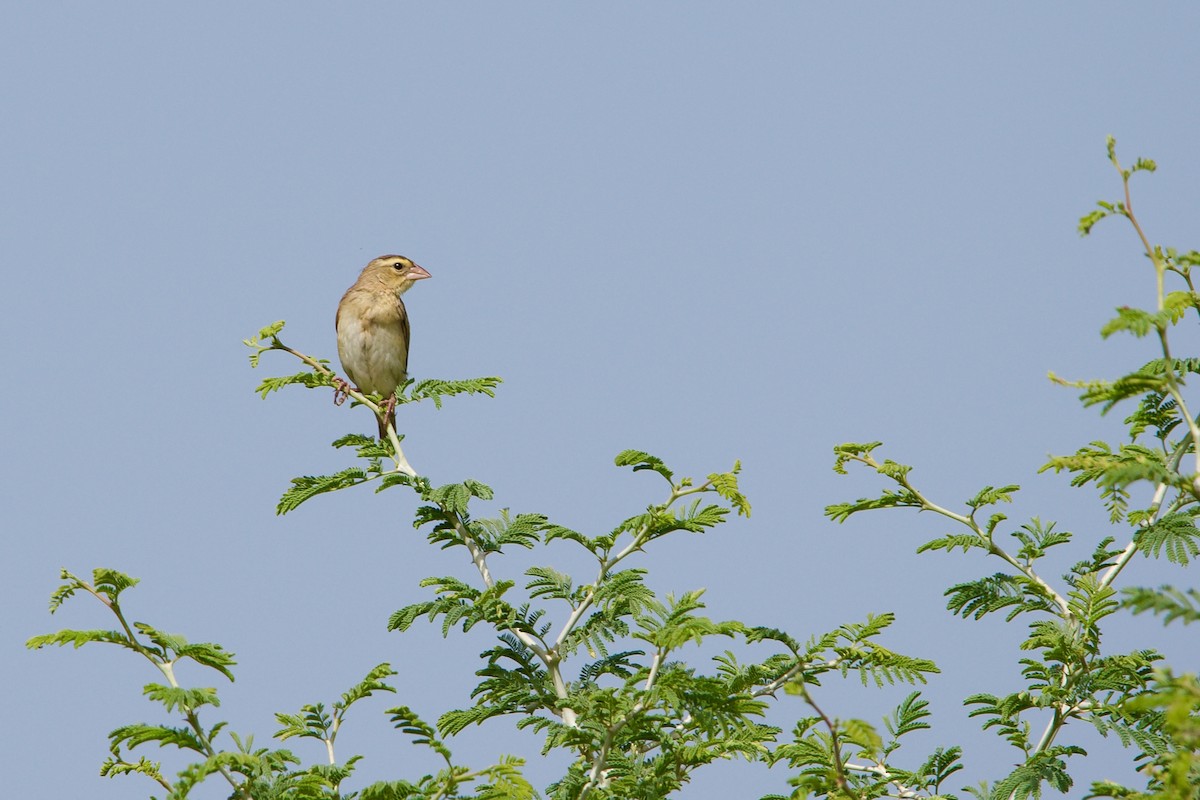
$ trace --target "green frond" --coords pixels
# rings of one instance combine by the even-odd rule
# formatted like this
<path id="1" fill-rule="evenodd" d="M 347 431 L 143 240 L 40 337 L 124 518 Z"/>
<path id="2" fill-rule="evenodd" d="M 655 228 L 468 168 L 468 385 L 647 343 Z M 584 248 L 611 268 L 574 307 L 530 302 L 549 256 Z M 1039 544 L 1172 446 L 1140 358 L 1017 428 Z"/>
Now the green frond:
<path id="1" fill-rule="evenodd" d="M 1200 533 L 1195 524 L 1193 515 L 1189 513 L 1174 513 L 1162 517 L 1149 526 L 1138 530 L 1135 539 L 1143 555 L 1158 557 L 1164 550 L 1168 561 L 1185 566 L 1200 553 Z"/>
<path id="2" fill-rule="evenodd" d="M 928 708 L 929 703 L 922 698 L 920 691 L 914 691 L 907 696 L 894 710 L 889 718 L 885 720 L 886 728 L 893 737 L 899 737 L 911 732 L 930 728 L 929 722 L 924 721 L 932 715 Z"/>
<path id="3" fill-rule="evenodd" d="M 619 467 L 632 466 L 633 471 L 650 470 L 660 474 L 671 484 L 673 477 L 673 473 L 660 458 L 651 455 L 643 451 L 628 449 L 620 452 L 614 459 L 615 465 Z"/>
<path id="4" fill-rule="evenodd" d="M 136 649 L 132 643 L 123 631 L 107 630 L 80 630 L 64 629 L 52 634 L 47 634 L 31 637 L 26 643 L 27 649 L 40 649 L 46 646 L 62 646 L 71 645 L 77 649 L 85 644 L 97 642 L 116 644 L 132 649 Z"/>
<path id="5" fill-rule="evenodd" d="M 376 692 L 393 692 L 397 690 L 385 681 L 386 679 L 398 674 L 388 663 L 384 662 L 372 668 L 362 680 L 342 694 L 340 701 L 334 704 L 335 709 L 344 710 L 356 702 L 371 696 Z"/>
<path id="6" fill-rule="evenodd" d="M 871 452 L 884 444 L 879 441 L 865 443 L 844 443 L 834 447 L 835 459 L 833 470 L 838 474 L 847 474 L 845 467 L 849 462 L 854 461 L 865 463 L 865 459 L 870 457 Z"/>
<path id="7" fill-rule="evenodd" d="M 235 678 L 229 668 L 237 663 L 234 659 L 234 654 L 224 649 L 221 645 L 213 643 L 186 643 L 180 637 L 173 649 L 178 659 L 188 658 L 203 666 L 213 669 L 219 672 L 232 682 Z"/>
<path id="8" fill-rule="evenodd" d="M 632 657 L 646 655 L 644 650 L 629 650 L 616 653 L 613 653 L 585 665 L 579 672 L 579 682 L 594 682 L 603 675 L 613 675 L 623 679 L 627 679 L 634 675 L 638 668 L 632 661 Z"/>
<path id="9" fill-rule="evenodd" d="M 971 549 L 990 550 L 990 543 L 975 533 L 963 533 L 961 534 L 950 534 L 927 542 L 918 547 L 916 551 L 919 554 L 930 551 L 943 550 L 949 552 L 960 547 L 964 553 Z"/>
<path id="10" fill-rule="evenodd" d="M 557 539 L 563 539 L 573 541 L 581 545 L 590 552 L 594 554 L 601 549 L 595 540 L 581 533 L 557 524 L 546 524 L 542 526 L 543 539 L 547 544 Z M 611 543 L 607 546 L 611 547 Z"/>
<path id="11" fill-rule="evenodd" d="M 449 763 L 452 754 L 444 743 L 438 738 L 437 733 L 433 726 L 423 720 L 410 708 L 406 706 L 399 706 L 386 710 L 394 727 L 413 738 L 412 744 L 419 746 L 426 746 L 438 753 Z"/>
<path id="12" fill-rule="evenodd" d="M 1079 747 L 1055 746 L 1030 756 L 1028 760 L 1018 766 L 1005 778 L 993 785 L 991 797 L 995 800 L 1028 800 L 1041 797 L 1043 783 L 1064 794 L 1072 788 L 1073 780 L 1068 773 L 1064 756 L 1087 754 Z"/>
<path id="13" fill-rule="evenodd" d="M 204 754 L 206 750 L 204 744 L 193 731 L 187 728 L 156 725 L 134 724 L 120 727 L 109 733 L 110 746 L 115 754 L 122 747 L 132 749 L 147 743 L 153 743 L 162 746 L 171 746 Z"/>
<path id="14" fill-rule="evenodd" d="M 160 762 L 153 762 L 143 756 L 138 761 L 133 763 L 112 757 L 105 760 L 101 767 L 100 772 L 100 777 L 114 777 L 118 775 L 133 774 L 140 774 L 145 775 L 155 781 L 160 783 L 165 780 L 162 774 Z"/>
<path id="15" fill-rule="evenodd" d="M 1002 502 L 1013 503 L 1012 495 L 1021 489 L 1019 485 L 1007 485 L 1000 487 L 985 486 L 973 497 L 966 502 L 968 506 L 975 509 Z"/>
<path id="16" fill-rule="evenodd" d="M 451 380 L 427 379 L 416 383 L 409 390 L 397 397 L 400 404 L 432 400 L 437 409 L 442 409 L 442 399 L 463 394 L 470 395 L 482 394 L 494 398 L 496 388 L 503 382 L 500 377 L 483 377 L 469 379 Z"/>
<path id="17" fill-rule="evenodd" d="M 532 567 L 524 573 L 534 578 L 525 585 L 531 598 L 546 597 L 570 601 L 574 599 L 573 583 L 570 576 L 548 567 Z"/>
<path id="18" fill-rule="evenodd" d="M 281 497 L 276 508 L 276 513 L 281 516 L 294 510 L 311 498 L 322 494 L 362 484 L 372 479 L 362 468 L 350 467 L 330 475 L 320 476 L 303 476 L 291 479 L 291 486 Z"/>
<path id="19" fill-rule="evenodd" d="M 751 507 L 749 501 L 741 492 L 738 485 L 737 474 L 740 470 L 740 463 L 735 463 L 734 469 L 730 472 L 710 474 L 707 479 L 717 494 L 732 504 L 739 515 L 747 517 L 751 516 Z"/>
<path id="20" fill-rule="evenodd" d="M 1069 532 L 1055 530 L 1055 522 L 1043 523 L 1038 517 L 1034 517 L 1030 522 L 1023 525 L 1010 535 L 1021 543 L 1021 547 L 1015 555 L 1025 563 L 1029 564 L 1043 557 L 1049 548 L 1070 542 L 1073 535 Z"/>
<path id="21" fill-rule="evenodd" d="M 469 726 L 481 724 L 488 719 L 506 713 L 495 707 L 477 705 L 466 709 L 454 710 L 445 713 L 438 719 L 437 728 L 444 736 L 452 736 L 456 735 Z"/>
<path id="22" fill-rule="evenodd" d="M 1200 591 L 1190 588 L 1183 590 L 1170 586 L 1163 585 L 1156 589 L 1137 587 L 1123 589 L 1121 605 L 1132 610 L 1135 615 L 1149 611 L 1155 615 L 1163 615 L 1164 625 L 1179 620 L 1186 624 L 1200 621 Z"/>
<path id="23" fill-rule="evenodd" d="M 93 587 L 100 593 L 105 595 L 110 601 L 115 602 L 123 591 L 138 584 L 139 580 L 116 570 L 108 568 L 95 568 L 93 572 Z"/>
<path id="24" fill-rule="evenodd" d="M 505 545 L 514 545 L 530 549 L 541 542 L 541 533 L 547 522 L 545 515 L 526 513 L 512 517 L 507 509 L 502 509 L 500 518 L 473 520 L 472 530 L 476 532 L 477 543 L 487 552 L 500 552 Z"/>
<path id="25" fill-rule="evenodd" d="M 1166 328 L 1172 320 L 1172 315 L 1167 312 L 1151 312 L 1140 309 L 1125 306 L 1116 309 L 1117 315 L 1102 327 L 1100 333 L 1103 338 L 1107 338 L 1117 332 L 1128 332 L 1139 338 Z"/>
<path id="26" fill-rule="evenodd" d="M 906 489 L 897 490 L 885 489 L 877 498 L 860 498 L 853 502 L 829 505 L 824 509 L 824 514 L 835 522 L 843 522 L 856 513 L 873 510 L 904 507 L 915 508 L 922 508 L 923 504 L 914 493 Z"/>
<path id="27" fill-rule="evenodd" d="M 216 689 L 210 688 L 195 688 L 189 689 L 152 683 L 146 685 L 143 689 L 143 694 L 151 700 L 160 703 L 169 712 L 179 711 L 186 712 L 194 710 L 205 705 L 220 706 Z"/>
<path id="28" fill-rule="evenodd" d="M 465 514 L 471 497 L 486 500 L 491 500 L 494 494 L 491 488 L 480 482 L 472 479 L 468 479 L 460 483 L 453 483 L 430 489 L 426 499 L 440 507 L 441 510 L 447 513 L 461 515 Z"/>
<path id="29" fill-rule="evenodd" d="M 291 375 L 270 377 L 263 379 L 255 391 L 261 398 L 266 399 L 270 393 L 280 390 L 288 386 L 297 385 L 310 389 L 325 387 L 332 387 L 334 383 L 334 378 L 331 374 L 306 370 Z"/>
<path id="30" fill-rule="evenodd" d="M 1106 208 L 1103 203 L 1101 207 L 1086 214 L 1081 217 L 1078 224 L 1077 229 L 1081 236 L 1085 236 L 1089 234 L 1094 226 L 1101 220 L 1109 216 L 1113 213 L 1110 208 Z"/>

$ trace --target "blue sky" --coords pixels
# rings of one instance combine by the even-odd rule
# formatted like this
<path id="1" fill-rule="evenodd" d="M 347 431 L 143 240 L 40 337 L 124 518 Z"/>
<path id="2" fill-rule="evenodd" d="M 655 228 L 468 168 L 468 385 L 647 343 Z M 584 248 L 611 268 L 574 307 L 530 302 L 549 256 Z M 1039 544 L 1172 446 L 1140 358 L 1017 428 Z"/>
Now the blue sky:
<path id="1" fill-rule="evenodd" d="M 1135 203 L 1156 242 L 1196 248 L 1198 67 L 1193 47 L 1200 11 L 1189 5 L 1056 4 L 362 3 L 347 7 L 301 2 L 190 6 L 41 3 L 8 8 L 0 34 L 5 261 L 1 296 L 10 383 L 3 396 L 4 620 L 0 667 L 9 695 L 8 785 L 14 796 L 144 797 L 154 787 L 96 777 L 110 728 L 154 715 L 139 690 L 155 676 L 126 652 L 25 652 L 28 636 L 60 627 L 109 626 L 99 609 L 78 603 L 50 619 L 44 609 L 60 568 L 117 567 L 144 580 L 125 602 L 134 617 L 238 653 L 237 684 L 221 687 L 225 719 L 265 741 L 279 712 L 334 697 L 381 660 L 401 670 L 399 698 L 430 718 L 464 703 L 485 637 L 385 632 L 387 615 L 422 596 L 415 582 L 429 574 L 471 575 L 462 559 L 432 549 L 411 529 L 412 497 L 343 492 L 278 519 L 273 504 L 291 476 L 341 468 L 330 440 L 374 425 L 365 413 L 298 389 L 263 402 L 251 391 L 262 377 L 295 367 L 278 356 L 251 372 L 240 340 L 281 317 L 291 346 L 333 359 L 335 303 L 370 257 L 399 251 L 433 273 L 409 294 L 414 377 L 503 376 L 499 397 L 404 411 L 409 459 L 437 482 L 475 477 L 495 487 L 499 506 L 544 513 L 573 528 L 604 530 L 659 498 L 655 482 L 613 469 L 612 456 L 628 446 L 655 452 L 682 473 L 703 474 L 741 461 L 755 515 L 704 537 L 665 542 L 643 559 L 663 592 L 706 587 L 710 615 L 784 627 L 800 638 L 884 610 L 900 615 L 889 645 L 939 662 L 932 743 L 968 745 L 964 783 L 1001 776 L 1014 757 L 964 715 L 962 695 L 1015 688 L 1020 629 L 949 618 L 941 591 L 996 565 L 912 551 L 945 527 L 914 515 L 867 516 L 839 528 L 822 517 L 824 505 L 873 492 L 870 476 L 832 474 L 832 445 L 881 438 L 932 495 L 952 504 L 987 484 L 1022 483 L 1013 521 L 1040 514 L 1093 543 L 1109 531 L 1093 497 L 1036 470 L 1047 458 L 1115 431 L 1044 376 L 1109 377 L 1154 355 L 1146 342 L 1100 341 L 1097 331 L 1114 305 L 1151 303 L 1154 286 L 1131 232 L 1114 223 L 1081 241 L 1076 218 L 1119 186 L 1104 158 L 1104 136 L 1117 135 L 1122 156 L 1157 158 L 1160 173 L 1137 181 Z M 365 752 L 364 777 L 396 777 L 417 755 L 379 713 L 393 699 L 357 711 L 344 735 L 345 752 Z M 785 771 L 719 765 L 681 793 L 697 798 L 784 791 Z M 1112 633 L 1113 649 L 1153 644 L 1192 669 L 1200 653 L 1191 632 L 1143 618 Z M 504 751 L 536 757 L 535 742 L 500 722 L 462 736 L 455 749 L 476 765 Z M 825 688 L 833 713 L 879 719 L 904 692 L 871 692 L 850 684 Z M 1085 779 L 1109 776 L 1120 745 L 1090 739 Z M 1138 560 L 1129 583 L 1188 582 L 1187 574 Z"/>

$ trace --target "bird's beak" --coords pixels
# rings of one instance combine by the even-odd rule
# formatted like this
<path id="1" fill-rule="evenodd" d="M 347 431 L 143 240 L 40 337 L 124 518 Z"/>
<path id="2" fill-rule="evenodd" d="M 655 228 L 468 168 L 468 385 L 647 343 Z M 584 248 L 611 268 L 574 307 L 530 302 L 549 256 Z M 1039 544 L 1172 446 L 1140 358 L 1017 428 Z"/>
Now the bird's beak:
<path id="1" fill-rule="evenodd" d="M 408 274 L 408 278 L 414 281 L 431 277 L 430 273 L 422 267 L 414 263 Z"/>

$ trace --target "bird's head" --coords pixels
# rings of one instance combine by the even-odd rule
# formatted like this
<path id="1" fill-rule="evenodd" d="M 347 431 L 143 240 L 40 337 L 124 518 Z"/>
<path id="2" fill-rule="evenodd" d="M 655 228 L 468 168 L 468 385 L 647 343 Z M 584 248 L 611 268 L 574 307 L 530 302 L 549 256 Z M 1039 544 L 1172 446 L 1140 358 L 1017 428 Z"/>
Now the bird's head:
<path id="1" fill-rule="evenodd" d="M 398 255 L 385 255 L 374 259 L 366 266 L 360 279 L 365 278 L 378 283 L 389 291 L 400 295 L 407 291 L 416 281 L 431 277 L 430 273 L 406 257 Z"/>

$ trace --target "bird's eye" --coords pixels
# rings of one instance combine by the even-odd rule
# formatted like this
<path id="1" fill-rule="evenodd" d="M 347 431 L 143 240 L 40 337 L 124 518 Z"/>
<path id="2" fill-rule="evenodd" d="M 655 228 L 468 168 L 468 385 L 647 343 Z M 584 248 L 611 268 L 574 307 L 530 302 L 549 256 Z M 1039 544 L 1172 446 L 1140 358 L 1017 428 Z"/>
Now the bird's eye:
<path id="1" fill-rule="evenodd" d="M 403 262 L 397 262 L 393 263 L 393 268 L 398 271 L 403 270 L 405 266 Z"/>

